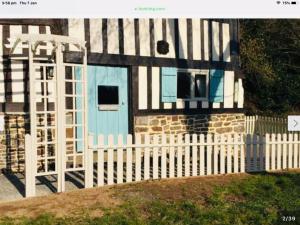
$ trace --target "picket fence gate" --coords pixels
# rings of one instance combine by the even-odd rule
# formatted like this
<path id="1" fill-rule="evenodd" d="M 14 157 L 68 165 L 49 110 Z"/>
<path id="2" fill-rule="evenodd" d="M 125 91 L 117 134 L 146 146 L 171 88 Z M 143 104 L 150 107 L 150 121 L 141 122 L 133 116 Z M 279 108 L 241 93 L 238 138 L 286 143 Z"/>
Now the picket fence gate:
<path id="1" fill-rule="evenodd" d="M 97 140 L 98 144 L 94 146 L 94 137 L 90 135 L 89 140 L 88 162 L 86 174 L 90 183 L 88 186 L 93 186 L 95 177 L 97 187 L 98 186 L 126 183 L 154 179 L 159 179 L 224 174 L 292 169 L 300 168 L 300 142 L 298 134 L 266 134 L 265 136 L 237 134 L 229 135 L 198 134 L 172 135 L 142 135 L 136 134 L 133 140 L 133 135 L 127 135 L 125 138 L 120 134 L 115 141 L 113 135 L 109 135 L 106 141 L 103 135 L 98 136 Z"/>

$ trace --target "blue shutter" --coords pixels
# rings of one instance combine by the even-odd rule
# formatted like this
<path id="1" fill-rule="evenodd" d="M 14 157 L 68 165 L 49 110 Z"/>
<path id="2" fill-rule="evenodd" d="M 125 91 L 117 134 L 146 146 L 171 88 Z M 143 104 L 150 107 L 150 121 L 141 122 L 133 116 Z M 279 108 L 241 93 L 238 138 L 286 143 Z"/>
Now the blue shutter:
<path id="1" fill-rule="evenodd" d="M 210 102 L 223 102 L 224 98 L 224 71 L 222 70 L 216 70 L 212 69 L 214 70 L 210 70 Z"/>
<path id="2" fill-rule="evenodd" d="M 161 74 L 162 78 L 161 81 L 162 81 L 161 85 L 162 97 L 162 102 L 176 102 L 177 98 L 177 69 L 175 68 L 163 67 L 161 70 Z"/>

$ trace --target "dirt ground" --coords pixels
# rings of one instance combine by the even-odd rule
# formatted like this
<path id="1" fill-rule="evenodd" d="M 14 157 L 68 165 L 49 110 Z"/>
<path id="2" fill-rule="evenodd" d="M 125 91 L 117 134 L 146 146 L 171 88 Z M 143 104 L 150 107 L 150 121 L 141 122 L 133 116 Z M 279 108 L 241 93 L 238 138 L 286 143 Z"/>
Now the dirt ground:
<path id="1" fill-rule="evenodd" d="M 217 186 L 221 187 L 234 181 L 245 179 L 252 175 L 246 174 L 237 174 L 235 175 L 227 175 L 200 177 L 155 181 L 151 181 L 113 186 L 109 186 L 97 188 L 76 190 L 64 193 L 54 194 L 47 196 L 30 198 L 18 201 L 0 203 L 0 217 L 20 217 L 24 216 L 29 217 L 35 217 L 43 213 L 49 213 L 60 216 L 81 214 L 86 211 L 93 215 L 101 216 L 106 208 L 111 208 L 128 201 L 133 200 L 156 200 L 154 199 L 166 200 L 193 199 L 200 202 L 204 200 L 206 196 L 210 195 L 212 186 Z"/>

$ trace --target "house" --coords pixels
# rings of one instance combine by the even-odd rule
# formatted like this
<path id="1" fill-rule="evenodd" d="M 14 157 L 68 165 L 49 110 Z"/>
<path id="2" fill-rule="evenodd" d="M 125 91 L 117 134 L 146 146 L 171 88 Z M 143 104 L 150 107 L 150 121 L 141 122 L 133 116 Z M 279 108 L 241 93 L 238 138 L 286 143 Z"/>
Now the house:
<path id="1" fill-rule="evenodd" d="M 0 20 L 1 63 L 0 68 L 0 167 L 16 171 L 23 171 L 24 153 L 24 133 L 32 133 L 35 141 L 34 145 L 38 153 L 47 156 L 39 158 L 46 166 L 45 173 L 51 170 L 51 162 L 55 160 L 57 149 L 67 149 L 75 161 L 82 162 L 80 153 L 86 144 L 87 134 L 124 134 L 148 133 L 152 134 L 205 133 L 240 133 L 244 131 L 244 122 L 243 105 L 244 93 L 242 83 L 243 77 L 239 69 L 239 53 L 238 20 L 178 19 L 144 19 L 32 19 Z M 76 168 L 76 162 L 70 165 Z"/>

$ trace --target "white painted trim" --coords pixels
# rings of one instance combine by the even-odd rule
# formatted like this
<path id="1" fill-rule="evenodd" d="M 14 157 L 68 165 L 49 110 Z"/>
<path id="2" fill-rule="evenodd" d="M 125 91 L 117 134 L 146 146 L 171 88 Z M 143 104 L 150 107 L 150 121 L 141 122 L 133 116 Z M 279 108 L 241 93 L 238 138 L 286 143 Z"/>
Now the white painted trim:
<path id="1" fill-rule="evenodd" d="M 138 68 L 138 108 L 141 109 L 147 109 L 147 67 L 142 66 Z"/>
<path id="2" fill-rule="evenodd" d="M 3 69 L 4 69 L 2 57 L 3 53 L 3 49 L 1 46 L 0 51 L 1 58 L 0 65 L 0 102 L 5 102 L 5 88 L 4 77 L 4 73 Z M 0 34 L 3 34 L 2 33 L 3 27 L 4 26 L 0 25 Z M 3 43 L 2 36 L 2 35 L 0 35 L 0 43 Z"/>
<path id="3" fill-rule="evenodd" d="M 143 56 L 150 56 L 150 32 L 149 19 L 148 19 L 142 18 L 144 19 L 139 19 L 139 29 L 140 47 L 140 55 Z"/>
<path id="4" fill-rule="evenodd" d="M 53 47 L 52 43 L 48 42 L 46 44 L 47 51 L 47 55 L 51 55 L 53 48 Z M 47 35 L 51 35 L 51 30 L 50 26 L 46 26 L 46 33 Z"/>
<path id="5" fill-rule="evenodd" d="M 216 103 L 215 101 L 212 105 L 213 108 L 220 108 L 220 103 Z"/>
<path id="6" fill-rule="evenodd" d="M 75 38 L 80 39 L 78 40 L 84 41 L 85 39 L 84 19 L 70 19 L 68 20 L 69 24 L 68 26 L 69 28 L 69 36 Z M 72 44 L 70 44 L 70 48 L 69 46 L 70 51 L 78 51 L 78 48 L 76 47 Z"/>
<path id="7" fill-rule="evenodd" d="M 33 60 L 33 53 L 30 49 L 28 54 L 29 64 L 29 80 L 30 96 L 29 96 L 31 104 L 30 103 L 30 133 L 31 137 L 37 137 L 36 124 L 37 123 L 36 116 L 36 104 L 32 104 L 33 102 L 34 103 L 36 98 L 35 85 L 35 74 Z M 35 153 L 30 155 L 30 160 L 28 157 L 26 163 L 29 161 L 30 164 L 30 162 L 34 162 L 34 163 L 29 171 L 32 173 L 32 171 L 36 171 L 34 173 L 27 176 L 34 176 L 34 181 L 37 171 L 37 153 L 36 138 L 31 139 L 31 142 L 28 137 L 27 139 L 30 145 L 30 149 L 34 151 L 34 152 Z M 29 195 L 31 194 L 30 193 L 35 195 L 36 194 L 30 191 Z M 29 42 L 29 46 L 31 46 L 32 42 Z M 29 146 L 27 146 L 28 150 Z M 28 151 L 32 153 L 30 150 Z M 33 181 L 29 181 L 30 183 Z M 25 164 L 25 167 L 26 169 L 26 165 Z"/>
<path id="8" fill-rule="evenodd" d="M 200 19 L 192 19 L 193 38 L 193 59 L 196 60 L 201 60 L 201 34 Z"/>
<path id="9" fill-rule="evenodd" d="M 179 18 L 178 20 L 179 34 L 179 58 L 187 59 L 188 58 L 187 41 L 187 19 L 183 18 Z"/>
<path id="10" fill-rule="evenodd" d="M 135 46 L 135 34 L 134 23 L 134 19 L 123 19 L 124 37 L 124 54 L 127 55 L 135 55 L 136 51 Z"/>
<path id="11" fill-rule="evenodd" d="M 164 103 L 164 109 L 172 109 L 172 103 Z"/>
<path id="12" fill-rule="evenodd" d="M 152 94 L 152 109 L 159 109 L 160 101 L 160 68 L 158 67 L 152 67 Z"/>
<path id="13" fill-rule="evenodd" d="M 189 106 L 192 110 L 193 109 L 197 108 L 197 101 L 191 101 L 189 102 Z"/>
<path id="14" fill-rule="evenodd" d="M 228 62 L 230 62 L 231 61 L 230 56 L 230 33 L 229 24 L 223 23 L 223 53 L 223 61 Z"/>
<path id="15" fill-rule="evenodd" d="M 28 26 L 28 33 L 31 34 L 39 34 L 40 33 L 39 30 L 39 26 L 34 26 L 30 25 L 32 26 Z M 36 49 L 36 54 L 40 54 L 40 47 L 42 46 L 38 46 L 37 51 Z"/>
<path id="16" fill-rule="evenodd" d="M 224 108 L 233 108 L 234 96 L 234 71 L 224 71 Z"/>
<path id="17" fill-rule="evenodd" d="M 209 36 L 208 21 L 206 20 L 203 21 L 204 31 L 204 60 L 207 61 L 209 60 Z"/>
<path id="18" fill-rule="evenodd" d="M 202 108 L 209 108 L 209 102 L 207 101 L 202 101 Z"/>
<path id="19" fill-rule="evenodd" d="M 167 41 L 169 44 L 169 53 L 165 56 L 171 58 L 175 58 L 175 28 L 174 19 L 166 19 L 166 29 Z"/>
<path id="20" fill-rule="evenodd" d="M 179 109 L 184 109 L 185 107 L 185 102 L 187 102 L 182 99 L 177 99 L 176 102 L 176 108 Z"/>
<path id="21" fill-rule="evenodd" d="M 157 41 L 163 40 L 162 27 L 162 20 L 161 18 L 157 18 L 155 19 L 154 20 L 154 38 L 155 56 L 158 57 L 163 57 L 167 56 L 165 55 L 160 54 L 157 50 Z"/>
<path id="22" fill-rule="evenodd" d="M 214 22 L 213 20 L 212 25 L 212 60 L 215 61 L 219 61 L 220 59 L 220 49 L 219 45 L 220 47 L 219 32 L 219 22 Z"/>
<path id="23" fill-rule="evenodd" d="M 0 35 L 1 33 L 0 38 L 0 43 L 3 43 L 3 34 L 2 36 L 3 32 L 3 25 L 0 25 Z M 0 50 L 1 59 L 1 63 L 2 63 L 3 57 L 3 47 L 1 47 Z"/>
<path id="24" fill-rule="evenodd" d="M 32 157 L 36 154 L 35 150 L 32 145 L 32 137 L 28 134 L 26 134 L 25 137 L 25 197 L 34 197 L 36 194 L 36 187 L 35 183 L 36 171 L 36 161 L 33 160 L 36 158 Z"/>
<path id="25" fill-rule="evenodd" d="M 24 102 L 24 85 L 23 78 L 24 80 L 23 64 L 17 63 L 12 63 L 11 65 L 11 69 L 12 87 L 12 101 L 15 102 Z"/>
<path id="26" fill-rule="evenodd" d="M 238 108 L 243 108 L 244 104 L 244 89 L 242 84 L 242 80 L 240 77 L 238 80 Z"/>
<path id="27" fill-rule="evenodd" d="M 107 45 L 108 53 L 111 54 L 119 54 L 119 40 L 118 23 L 118 19 L 113 18 L 107 20 Z"/>
<path id="28" fill-rule="evenodd" d="M 90 48 L 91 52 L 100 53 L 104 52 L 103 51 L 102 30 L 102 19 L 92 19 L 91 17 L 90 22 Z"/>
<path id="29" fill-rule="evenodd" d="M 17 39 L 18 35 L 22 34 L 22 26 L 20 25 L 10 25 L 10 37 L 9 41 L 11 42 L 15 42 Z M 14 54 L 22 54 L 23 52 L 23 43 L 20 43 L 16 46 L 18 47 L 14 50 Z"/>

